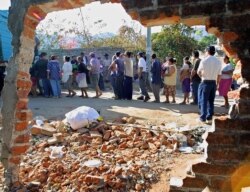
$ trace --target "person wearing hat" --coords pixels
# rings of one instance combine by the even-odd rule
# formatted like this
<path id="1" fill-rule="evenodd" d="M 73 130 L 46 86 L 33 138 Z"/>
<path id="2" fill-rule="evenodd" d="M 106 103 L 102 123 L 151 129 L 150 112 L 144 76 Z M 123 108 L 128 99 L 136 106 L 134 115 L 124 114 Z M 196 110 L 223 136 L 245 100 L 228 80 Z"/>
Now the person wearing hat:
<path id="1" fill-rule="evenodd" d="M 141 96 L 136 99 L 140 100 L 144 100 L 144 102 L 148 102 L 146 101 L 150 100 L 149 93 L 148 95 L 146 84 L 148 75 L 147 77 L 147 69 L 146 69 L 147 67 L 146 62 L 143 56 L 144 56 L 143 52 L 139 52 L 137 55 L 139 61 L 138 62 L 138 70 L 139 84 L 141 92 Z"/>
<path id="2" fill-rule="evenodd" d="M 221 62 L 214 56 L 216 51 L 214 46 L 209 46 L 206 50 L 207 56 L 202 60 L 201 61 L 198 69 L 197 72 L 201 79 L 202 80 L 199 86 L 198 93 L 198 102 L 200 113 L 199 121 L 201 122 L 210 123 L 214 114 L 214 102 L 217 86 L 219 84 L 221 76 L 222 66 Z"/>

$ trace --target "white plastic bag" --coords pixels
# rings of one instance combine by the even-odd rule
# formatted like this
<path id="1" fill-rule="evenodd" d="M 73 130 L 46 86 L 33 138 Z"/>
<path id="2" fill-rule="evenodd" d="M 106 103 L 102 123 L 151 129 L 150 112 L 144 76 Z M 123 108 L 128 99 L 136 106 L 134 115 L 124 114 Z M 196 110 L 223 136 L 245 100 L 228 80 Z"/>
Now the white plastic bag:
<path id="1" fill-rule="evenodd" d="M 72 129 L 76 130 L 83 127 L 86 127 L 93 122 L 97 120 L 99 116 L 98 112 L 94 109 L 86 106 L 81 106 L 83 107 L 79 107 L 65 114 L 67 122 L 69 123 Z"/>

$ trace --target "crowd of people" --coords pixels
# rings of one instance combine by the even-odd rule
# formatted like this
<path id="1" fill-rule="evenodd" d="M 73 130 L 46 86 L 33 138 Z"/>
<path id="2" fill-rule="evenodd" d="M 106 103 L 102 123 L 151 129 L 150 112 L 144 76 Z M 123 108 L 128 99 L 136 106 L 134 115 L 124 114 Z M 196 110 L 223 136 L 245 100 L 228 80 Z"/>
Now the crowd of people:
<path id="1" fill-rule="evenodd" d="M 133 84 L 134 80 L 138 79 L 140 91 L 140 95 L 137 99 L 146 102 L 150 100 L 148 84 L 149 76 L 151 77 L 151 87 L 154 97 L 154 102 L 160 103 L 160 97 L 162 87 L 166 98 L 165 103 L 176 103 L 176 93 L 177 77 L 179 74 L 179 79 L 182 86 L 183 96 L 183 101 L 179 104 L 183 105 L 187 104 L 198 105 L 200 112 L 200 122 L 211 121 L 214 111 L 214 102 L 216 90 L 218 89 L 219 95 L 224 97 L 225 102 L 223 107 L 229 107 L 227 94 L 231 87 L 234 67 L 230 62 L 227 56 L 224 57 L 224 66 L 215 56 L 215 46 L 209 46 L 206 51 L 206 56 L 200 60 L 198 51 L 194 51 L 192 55 L 192 63 L 189 56 L 185 57 L 180 72 L 178 72 L 176 59 L 172 57 L 166 57 L 165 62 L 161 63 L 156 54 L 152 54 L 150 61 L 150 68 L 147 64 L 144 51 L 136 54 L 136 64 L 134 61 L 132 52 L 127 51 L 124 53 L 117 51 L 110 61 L 107 54 L 104 55 L 104 61 L 93 52 L 87 57 L 82 52 L 80 56 L 65 56 L 63 65 L 61 66 L 56 56 L 51 56 L 49 61 L 46 53 L 41 53 L 39 58 L 35 63 L 31 69 L 31 76 L 33 84 L 32 93 L 34 96 L 37 84 L 41 94 L 45 97 L 61 98 L 61 81 L 68 91 L 67 97 L 74 97 L 76 94 L 74 85 L 76 84 L 81 91 L 80 97 L 84 98 L 88 98 L 88 87 L 90 83 L 95 90 L 95 98 L 99 98 L 105 88 L 105 82 L 110 82 L 114 95 L 114 99 L 119 100 L 132 100 L 133 94 Z M 189 101 L 191 91 L 192 95 L 192 102 Z M 134 67 L 135 63 L 137 67 L 136 72 Z"/>

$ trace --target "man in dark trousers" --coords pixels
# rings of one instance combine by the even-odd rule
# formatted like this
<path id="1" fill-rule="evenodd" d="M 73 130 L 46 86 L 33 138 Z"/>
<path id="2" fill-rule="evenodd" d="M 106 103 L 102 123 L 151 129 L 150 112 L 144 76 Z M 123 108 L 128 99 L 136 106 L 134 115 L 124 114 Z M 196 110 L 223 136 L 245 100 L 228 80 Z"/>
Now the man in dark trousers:
<path id="1" fill-rule="evenodd" d="M 116 98 L 114 99 L 121 100 L 119 99 L 124 99 L 124 93 L 123 89 L 124 83 L 124 70 L 125 68 L 124 64 L 124 60 L 121 56 L 121 52 L 117 51 L 119 52 L 116 52 L 116 58 L 111 65 L 110 68 L 114 68 L 116 65 L 116 73 L 115 88 L 115 92 Z"/>
<path id="2" fill-rule="evenodd" d="M 197 69 L 198 70 L 201 59 L 199 57 L 199 53 L 196 49 L 193 53 L 194 61 L 193 70 L 192 68 L 191 75 L 191 82 L 192 92 L 193 102 L 192 102 L 189 104 L 196 105 L 198 104 L 198 88 L 201 81 L 201 79 L 197 73 Z"/>
<path id="3" fill-rule="evenodd" d="M 220 61 L 214 56 L 215 54 L 215 47 L 213 46 L 209 46 L 206 51 L 207 55 L 203 60 L 201 60 L 199 67 L 197 71 L 198 75 L 200 76 L 202 80 L 199 86 L 198 93 L 198 103 L 200 112 L 200 116 L 199 121 L 202 122 L 211 123 L 212 118 L 214 114 L 214 103 L 216 90 L 220 80 L 221 75 L 222 65 Z"/>
<path id="4" fill-rule="evenodd" d="M 40 56 L 39 60 L 35 63 L 34 68 L 34 73 L 38 80 L 41 81 L 42 81 L 43 92 L 43 96 L 47 98 L 52 95 L 52 91 L 49 79 L 47 77 L 47 66 L 48 64 L 47 53 L 43 52 L 40 55 Z"/>
<path id="5" fill-rule="evenodd" d="M 161 77 L 161 64 L 158 59 L 157 60 L 156 54 L 152 54 L 152 64 L 151 69 L 152 79 L 151 83 L 152 85 L 152 89 L 155 99 L 155 101 L 153 102 L 160 103 L 160 92 L 162 80 Z"/>

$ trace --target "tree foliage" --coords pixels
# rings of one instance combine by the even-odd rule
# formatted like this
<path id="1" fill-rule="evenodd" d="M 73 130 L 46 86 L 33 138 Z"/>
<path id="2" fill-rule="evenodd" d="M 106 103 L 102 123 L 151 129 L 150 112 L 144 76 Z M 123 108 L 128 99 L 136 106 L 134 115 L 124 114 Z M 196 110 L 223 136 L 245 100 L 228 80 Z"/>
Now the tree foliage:
<path id="1" fill-rule="evenodd" d="M 202 37 L 202 38 L 199 42 L 199 44 L 198 42 L 199 48 L 200 50 L 204 50 L 207 46 L 216 44 L 217 42 L 217 37 L 213 35 L 210 35 L 206 36 Z"/>
<path id="2" fill-rule="evenodd" d="M 146 37 L 143 35 L 142 35 L 141 31 L 137 32 L 133 26 L 132 27 L 127 25 L 123 25 L 119 28 L 118 33 L 118 34 L 108 38 L 100 38 L 93 41 L 92 44 L 93 47 L 119 47 L 125 49 L 127 49 L 131 51 L 144 50 L 146 46 Z"/>
<path id="3" fill-rule="evenodd" d="M 65 19 L 60 22 L 57 21 L 61 18 L 53 18 L 49 19 L 45 22 L 41 22 L 38 27 L 36 31 L 36 36 L 40 39 L 41 45 L 40 49 L 68 49 L 75 48 L 98 47 L 120 47 L 124 49 L 128 49 L 132 51 L 144 50 L 146 46 L 146 37 L 142 33 L 140 28 L 133 20 L 130 24 L 125 21 L 116 34 L 108 35 L 108 36 L 100 34 L 101 35 L 92 35 L 91 32 L 93 30 L 99 29 L 99 31 L 103 31 L 101 29 L 107 25 L 102 19 L 98 20 L 90 24 L 89 23 L 89 18 L 83 15 L 80 8 L 78 15 L 80 22 L 73 21 Z"/>
<path id="4" fill-rule="evenodd" d="M 191 55 L 192 51 L 198 48 L 198 42 L 191 36 L 195 33 L 194 29 L 183 24 L 177 24 L 173 25 L 163 26 L 161 32 L 153 34 L 152 37 L 152 45 L 153 51 L 157 54 L 159 58 L 163 60 L 168 56 L 175 57 L 177 60 L 177 64 L 182 64 L 182 61 L 185 56 Z"/>

